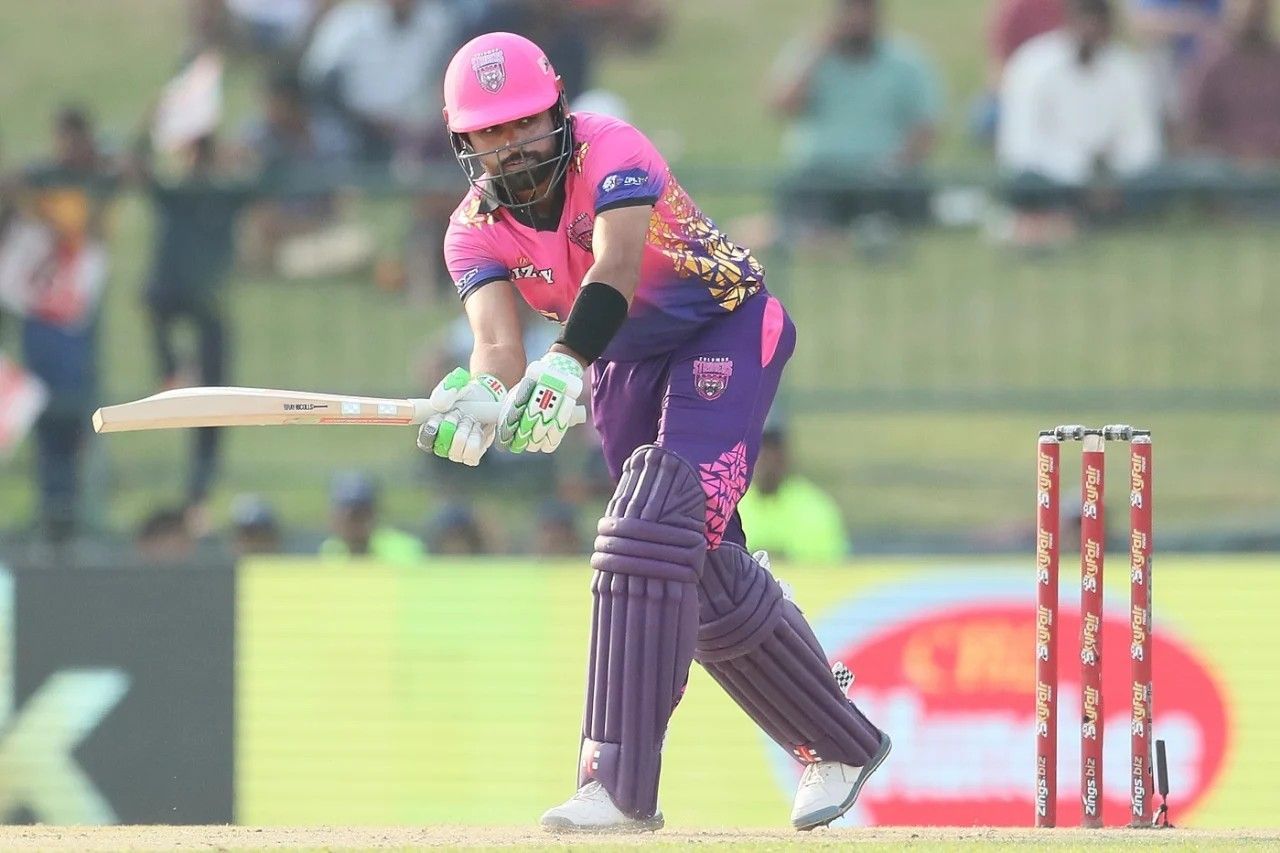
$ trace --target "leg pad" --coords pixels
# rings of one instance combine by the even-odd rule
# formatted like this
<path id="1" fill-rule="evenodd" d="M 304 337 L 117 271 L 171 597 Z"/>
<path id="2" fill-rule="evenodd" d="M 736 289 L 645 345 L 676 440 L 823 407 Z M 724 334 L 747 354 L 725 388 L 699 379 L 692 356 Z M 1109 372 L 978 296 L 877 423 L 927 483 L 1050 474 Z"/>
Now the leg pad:
<path id="1" fill-rule="evenodd" d="M 784 597 L 777 581 L 742 548 L 727 542 L 708 554 L 700 584 L 702 598 L 696 659 L 766 733 L 803 763 L 832 760 L 863 767 L 880 746 L 881 734 L 848 699 L 833 677 L 824 651 L 798 608 Z"/>

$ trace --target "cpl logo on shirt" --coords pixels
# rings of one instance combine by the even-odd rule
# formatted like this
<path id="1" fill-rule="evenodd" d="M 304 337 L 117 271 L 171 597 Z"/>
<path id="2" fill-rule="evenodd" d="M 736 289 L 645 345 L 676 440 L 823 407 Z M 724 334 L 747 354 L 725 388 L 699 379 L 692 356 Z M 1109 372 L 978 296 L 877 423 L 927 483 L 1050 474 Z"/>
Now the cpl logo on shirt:
<path id="1" fill-rule="evenodd" d="M 552 268 L 537 268 L 527 256 L 521 256 L 517 261 L 517 265 L 511 268 L 510 272 L 513 282 L 522 279 L 542 278 L 547 284 L 554 284 L 554 273 Z"/>
<path id="2" fill-rule="evenodd" d="M 605 177 L 600 184 L 600 190 L 605 193 L 612 192 L 620 188 L 630 188 L 641 187 L 648 183 L 649 177 L 643 169 L 630 169 L 620 172 L 616 172 Z"/>

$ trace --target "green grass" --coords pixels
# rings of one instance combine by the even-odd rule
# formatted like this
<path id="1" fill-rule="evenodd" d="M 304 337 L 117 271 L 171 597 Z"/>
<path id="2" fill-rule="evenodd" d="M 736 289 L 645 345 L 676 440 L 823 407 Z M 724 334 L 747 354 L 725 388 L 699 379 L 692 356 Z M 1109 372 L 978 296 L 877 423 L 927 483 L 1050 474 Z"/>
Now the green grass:
<path id="1" fill-rule="evenodd" d="M 1280 259 L 1271 226 L 1213 227 L 1186 219 L 1094 239 L 1049 259 L 1023 259 L 989 246 L 974 231 L 932 232 L 904 239 L 893 257 L 876 263 L 851 245 L 770 262 L 773 285 L 785 295 L 803 337 L 787 378 L 801 466 L 837 494 L 857 538 L 887 531 L 1003 529 L 1031 521 L 1028 501 L 1034 430 L 1061 421 L 1141 422 L 1157 429 L 1159 525 L 1169 531 L 1272 525 L 1280 515 L 1280 442 L 1267 440 L 1280 426 L 1275 404 L 1257 405 L 1250 392 L 1274 388 L 1280 357 L 1272 332 L 1280 307 L 1273 271 Z M 780 131 L 760 97 L 775 53 L 793 34 L 818 27 L 830 0 L 700 0 L 673 5 L 678 21 L 655 55 L 606 57 L 600 81 L 627 98 L 634 118 L 669 152 L 691 184 L 711 166 L 764 173 L 774 161 Z M 178 59 L 185 7 L 170 0 L 0 0 L 0 165 L 17 165 L 44 150 L 50 112 L 67 98 L 91 103 L 109 137 L 122 141 Z M 457 310 L 452 304 L 416 309 L 360 278 L 301 283 L 241 276 L 234 284 L 236 383 L 374 392 L 414 392 L 413 356 Z M 372 467 L 390 478 L 389 511 L 401 523 L 416 524 L 435 500 L 411 475 L 417 462 L 408 431 L 352 429 L 230 431 L 225 484 L 214 500 L 219 515 L 234 491 L 253 488 L 279 499 L 290 522 L 315 525 L 324 517 L 326 477 L 334 467 Z M 893 28 L 909 33 L 932 53 L 947 85 L 948 109 L 937 161 L 942 167 L 969 169 L 990 162 L 963 132 L 966 106 L 981 85 L 981 16 L 974 0 L 887 3 Z M 103 325 L 104 397 L 112 402 L 152 391 L 153 374 L 138 289 L 147 264 L 150 222 L 144 201 L 128 196 L 112 220 L 113 269 Z M 90 501 L 102 522 L 130 525 L 157 502 L 178 499 L 184 475 L 182 435 L 117 436 L 96 444 Z M 0 518 L 18 521 L 31 513 L 26 454 L 0 466 Z M 723 223 L 767 207 L 763 196 L 726 190 L 696 193 L 704 208 Z M 409 216 L 405 201 L 365 201 L 384 251 L 394 252 Z M 245 63 L 228 80 L 229 128 L 237 126 L 252 104 L 256 69 Z M 501 496 L 486 501 L 492 512 L 510 515 L 516 506 Z"/>

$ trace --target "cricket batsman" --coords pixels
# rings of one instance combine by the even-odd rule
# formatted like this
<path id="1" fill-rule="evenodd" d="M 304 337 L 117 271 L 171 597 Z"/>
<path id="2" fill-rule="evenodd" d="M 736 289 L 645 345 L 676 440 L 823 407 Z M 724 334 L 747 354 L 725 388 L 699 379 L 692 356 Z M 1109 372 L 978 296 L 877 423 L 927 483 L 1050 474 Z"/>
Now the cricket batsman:
<path id="1" fill-rule="evenodd" d="M 475 339 L 469 370 L 455 369 L 431 393 L 438 414 L 422 425 L 417 444 L 426 452 L 474 467 L 495 439 L 512 452 L 555 452 L 587 389 L 604 453 L 618 487 L 599 522 L 592 560 L 594 605 L 576 793 L 540 820 L 551 831 L 638 832 L 659 829 L 658 785 L 664 735 L 695 658 L 765 732 L 805 766 L 790 819 L 798 830 L 825 825 L 851 809 L 864 782 L 889 753 L 891 741 L 847 699 L 807 621 L 768 571 L 767 556 L 749 554 L 736 506 L 749 484 L 767 415 L 797 333 L 783 305 L 765 289 L 762 265 L 701 213 L 647 137 L 625 122 L 588 112 L 569 113 L 560 80 L 540 47 L 518 35 L 489 32 L 465 44 L 449 63 L 444 80 L 445 118 L 457 158 L 472 186 L 451 218 L 443 249 Z M 563 324 L 563 334 L 548 351 L 526 361 L 516 300 Z M 456 408 L 461 401 L 502 402 L 497 423 L 481 423 Z"/>

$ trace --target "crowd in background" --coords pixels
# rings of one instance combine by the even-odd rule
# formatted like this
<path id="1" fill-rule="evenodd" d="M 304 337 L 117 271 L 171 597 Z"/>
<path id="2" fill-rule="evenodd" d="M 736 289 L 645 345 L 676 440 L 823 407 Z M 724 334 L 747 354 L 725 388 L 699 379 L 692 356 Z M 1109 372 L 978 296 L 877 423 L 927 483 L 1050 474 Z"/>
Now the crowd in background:
<path id="1" fill-rule="evenodd" d="M 110 249 L 103 230 L 104 213 L 122 190 L 145 192 L 155 221 L 152 261 L 142 286 L 159 389 L 228 383 L 228 279 L 237 268 L 288 277 L 371 273 L 381 285 L 425 302 L 452 292 L 439 247 L 449 214 L 466 186 L 441 122 L 440 76 L 454 50 L 472 36 L 492 29 L 519 32 L 542 44 L 564 81 L 572 107 L 626 115 L 626 103 L 597 87 L 595 68 L 601 51 L 648 51 L 665 37 L 674 12 L 661 0 L 193 0 L 182 61 L 185 91 L 197 90 L 226 63 L 248 63 L 262 71 L 255 113 L 244 127 L 182 133 L 182 118 L 160 92 L 129 144 L 105 151 L 88 108 L 69 104 L 53 118 L 53 149 L 45 161 L 5 170 L 0 188 L 0 311 L 6 306 L 4 281 L 40 279 L 39 293 L 16 313 L 21 362 L 48 398 L 32 431 L 39 507 L 36 535 L 55 542 L 75 536 L 91 405 L 99 396 L 96 313 Z M 1060 244 L 1094 222 L 1148 211 L 1162 202 L 1147 177 L 1269 167 L 1280 163 L 1280 52 L 1274 38 L 1271 0 L 991 0 L 985 92 L 972 108 L 972 132 L 991 147 L 1010 212 L 1008 240 L 1030 247 Z M 929 168 L 944 110 L 944 85 L 930 56 L 893 26 L 892 5 L 874 0 L 832 0 L 829 16 L 798 34 L 774 64 L 765 105 L 785 126 L 775 224 L 743 242 L 816 239 L 878 217 L 916 224 L 938 216 Z M 381 520 L 378 482 L 367 473 L 349 471 L 333 481 L 328 539 L 308 542 L 281 529 L 276 510 L 260 495 L 236 497 L 228 538 L 237 553 L 309 551 L 329 556 L 369 552 L 392 562 L 414 562 L 425 554 L 477 554 L 518 547 L 494 539 L 493 526 L 466 503 L 446 503 L 421 531 L 398 531 Z M 817 487 L 790 471 L 783 430 L 773 428 L 743 510 L 754 544 L 813 559 L 834 558 L 848 550 L 838 509 Z M 518 548 L 545 554 L 581 553 L 591 546 L 578 517 L 611 491 L 588 428 L 552 472 L 558 488 L 536 512 L 535 533 Z M 206 505 L 218 475 L 218 430 L 194 430 L 184 501 L 140 521 L 134 541 L 147 560 L 186 559 L 211 530 Z M 448 176 L 416 191 L 404 253 L 378 259 L 368 227 L 352 216 L 335 175 Z M 419 361 L 423 390 L 470 352 L 469 329 L 461 318 Z M 531 314 L 526 334 L 530 351 L 542 351 L 555 331 Z M 490 482 L 507 477 L 510 458 L 491 453 Z M 174 341 L 182 323 L 194 330 L 195 349 L 188 355 Z"/>
<path id="2" fill-rule="evenodd" d="M 992 146 L 1012 215 L 1006 239 L 1019 246 L 1038 248 L 1061 244 L 1090 223 L 1150 212 L 1167 200 L 1169 186 L 1236 170 L 1271 168 L 1280 162 L 1280 52 L 1275 39 L 1272 0 L 995 0 L 989 4 L 986 90 L 972 109 L 973 133 Z M 774 69 L 769 105 L 788 123 L 782 157 L 792 174 L 782 198 L 780 232 L 791 238 L 804 237 L 878 213 L 911 222 L 932 217 L 933 186 L 925 169 L 937 138 L 943 86 L 932 61 L 908 38 L 894 32 L 888 4 L 874 0 L 837 0 L 831 20 L 788 47 Z"/>

